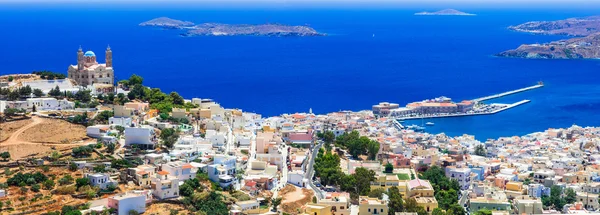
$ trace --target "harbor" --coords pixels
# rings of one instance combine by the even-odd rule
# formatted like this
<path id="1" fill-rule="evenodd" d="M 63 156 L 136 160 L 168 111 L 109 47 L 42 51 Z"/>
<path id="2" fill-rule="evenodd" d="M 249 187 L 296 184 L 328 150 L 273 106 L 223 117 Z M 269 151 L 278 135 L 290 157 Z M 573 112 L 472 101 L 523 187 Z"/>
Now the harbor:
<path id="1" fill-rule="evenodd" d="M 385 102 L 373 106 L 373 112 L 379 116 L 385 116 L 395 120 L 394 126 L 400 129 L 410 128 L 410 126 L 401 125 L 400 121 L 405 120 L 424 119 L 437 118 L 485 115 L 495 114 L 530 102 L 532 101 L 526 99 L 513 103 L 495 103 L 487 104 L 483 102 L 486 101 L 536 89 L 540 88 L 544 86 L 543 82 L 539 82 L 535 85 L 526 87 L 501 93 L 478 98 L 471 100 L 466 100 L 459 102 L 455 102 L 451 99 L 447 97 L 440 97 L 407 104 L 405 107 L 400 107 L 398 104 Z M 427 126 L 434 126 L 434 123 L 428 121 Z"/>
<path id="2" fill-rule="evenodd" d="M 544 86 L 543 82 L 538 82 L 538 84 L 531 86 L 510 91 L 492 95 L 475 99 L 471 100 L 473 101 L 477 103 L 477 102 L 481 102 L 484 101 L 498 98 L 510 95 L 527 91 L 540 88 Z"/>
<path id="3" fill-rule="evenodd" d="M 396 120 L 394 121 L 401 120 L 423 119 L 434 118 L 455 117 L 471 116 L 482 115 L 487 115 L 494 114 L 513 108 L 530 102 L 530 100 L 524 100 L 510 104 L 503 104 L 495 103 L 490 105 L 495 106 L 504 106 L 502 107 L 488 112 L 466 113 L 447 114 L 433 115 L 428 115 L 409 117 L 403 117 L 395 118 Z M 399 123 L 401 128 L 403 128 L 403 126 Z"/>

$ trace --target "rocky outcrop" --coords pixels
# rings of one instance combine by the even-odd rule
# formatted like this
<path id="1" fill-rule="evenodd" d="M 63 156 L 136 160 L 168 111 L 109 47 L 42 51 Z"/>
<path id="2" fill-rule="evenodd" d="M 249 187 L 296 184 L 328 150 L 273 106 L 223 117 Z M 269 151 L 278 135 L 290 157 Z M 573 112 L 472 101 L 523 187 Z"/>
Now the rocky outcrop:
<path id="1" fill-rule="evenodd" d="M 180 35 L 184 36 L 246 36 L 250 35 L 259 36 L 276 36 L 280 37 L 289 36 L 324 36 L 325 34 L 318 32 L 312 28 L 307 26 L 294 26 L 279 24 L 261 24 L 257 25 L 241 24 L 204 23 L 196 25 L 190 22 L 172 19 L 165 17 L 161 17 L 139 24 L 142 26 L 150 26 L 186 30 Z"/>
<path id="2" fill-rule="evenodd" d="M 600 33 L 596 33 L 580 38 L 574 38 L 565 40 L 555 41 L 544 44 L 528 44 L 522 45 L 515 49 L 502 52 L 497 54 L 497 56 L 506 57 L 541 59 L 600 59 Z"/>

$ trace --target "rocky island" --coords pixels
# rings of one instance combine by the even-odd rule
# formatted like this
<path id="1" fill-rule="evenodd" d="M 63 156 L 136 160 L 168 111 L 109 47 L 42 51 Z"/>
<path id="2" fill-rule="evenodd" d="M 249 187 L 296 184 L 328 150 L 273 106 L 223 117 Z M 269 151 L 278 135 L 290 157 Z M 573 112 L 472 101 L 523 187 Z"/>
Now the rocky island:
<path id="1" fill-rule="evenodd" d="M 506 57 L 541 59 L 600 59 L 600 33 L 596 33 L 582 38 L 575 38 L 564 40 L 555 41 L 543 44 L 525 44 L 520 46 L 516 49 L 505 51 L 497 54 L 497 56 Z"/>
<path id="2" fill-rule="evenodd" d="M 423 12 L 415 13 L 415 15 L 446 15 L 463 16 L 472 16 L 477 14 L 475 14 L 467 13 L 453 9 L 445 9 L 443 10 L 442 10 L 434 12 Z"/>
<path id="3" fill-rule="evenodd" d="M 514 26 L 509 26 L 508 28 L 515 31 L 526 32 L 540 34 L 558 35 L 579 36 L 588 36 L 588 35 L 600 32 L 600 16 L 589 16 L 591 17 L 575 18 L 571 18 L 563 20 L 551 21 L 535 21 L 529 22 Z"/>
<path id="4" fill-rule="evenodd" d="M 170 29 L 178 29 L 186 31 L 180 34 L 183 36 L 246 36 L 250 35 L 259 36 L 277 36 L 281 37 L 286 36 L 324 36 L 325 34 L 318 32 L 312 28 L 307 26 L 295 26 L 279 24 L 259 24 L 255 25 L 247 24 L 234 24 L 212 23 L 195 24 L 191 22 L 178 20 L 165 17 L 161 17 L 140 23 L 140 26 L 149 26 L 160 27 Z"/>
<path id="5" fill-rule="evenodd" d="M 529 22 L 514 26 L 510 26 L 509 29 L 522 32 L 526 32 L 540 34 L 558 35 L 581 36 L 581 37 L 562 40 L 541 44 L 524 44 L 515 49 L 506 51 L 496 54 L 496 56 L 507 57 L 545 59 L 600 59 L 600 16 L 592 16 L 583 18 L 573 18 L 555 21 L 539 21 Z"/>

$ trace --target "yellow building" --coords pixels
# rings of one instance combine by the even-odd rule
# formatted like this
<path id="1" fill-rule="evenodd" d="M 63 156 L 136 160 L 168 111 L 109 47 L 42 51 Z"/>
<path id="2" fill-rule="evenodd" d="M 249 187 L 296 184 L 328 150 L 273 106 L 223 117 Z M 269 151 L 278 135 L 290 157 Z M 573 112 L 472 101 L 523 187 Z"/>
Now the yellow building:
<path id="1" fill-rule="evenodd" d="M 172 111 L 172 117 L 176 119 L 181 119 L 186 118 L 187 120 L 187 116 L 186 109 L 182 108 L 173 108 Z"/>
<path id="2" fill-rule="evenodd" d="M 434 196 L 434 190 L 432 186 L 428 180 L 415 179 L 408 182 L 408 191 L 409 193 L 407 198 L 414 198 L 417 203 L 417 205 L 423 207 L 430 214 L 434 209 L 438 207 L 438 203 Z"/>
<path id="3" fill-rule="evenodd" d="M 388 208 L 387 203 L 377 198 L 370 198 L 366 196 L 360 196 L 359 199 L 359 215 L 387 215 L 388 213 Z"/>
<path id="4" fill-rule="evenodd" d="M 310 203 L 305 206 L 305 215 L 332 215 L 332 208 L 330 205 L 324 204 L 320 204 Z"/>
<path id="5" fill-rule="evenodd" d="M 399 179 L 397 175 L 387 175 L 383 174 L 381 175 L 377 175 L 375 181 L 371 182 L 371 190 L 378 189 L 383 189 L 387 191 L 392 187 L 397 187 L 402 196 L 405 198 L 407 197 L 407 181 L 401 180 Z"/>
<path id="6" fill-rule="evenodd" d="M 114 115 L 114 117 L 129 117 L 133 116 L 134 110 L 130 108 L 126 108 L 125 106 L 118 105 L 115 105 L 113 109 Z"/>
<path id="7" fill-rule="evenodd" d="M 542 214 L 543 208 L 543 206 L 541 200 L 539 199 L 528 197 L 530 196 L 522 195 L 524 196 L 519 196 L 514 199 L 513 202 L 514 213 L 519 214 Z"/>
<path id="8" fill-rule="evenodd" d="M 319 200 L 319 204 L 327 205 L 331 206 L 331 209 L 332 215 L 350 215 L 350 209 L 349 196 L 345 195 L 340 195 L 327 199 L 323 199 Z"/>
<path id="9" fill-rule="evenodd" d="M 510 181 L 512 182 L 508 182 L 505 187 L 506 188 L 505 192 L 508 198 L 514 198 L 518 196 L 520 196 L 524 194 L 523 184 L 522 182 L 518 182 Z"/>

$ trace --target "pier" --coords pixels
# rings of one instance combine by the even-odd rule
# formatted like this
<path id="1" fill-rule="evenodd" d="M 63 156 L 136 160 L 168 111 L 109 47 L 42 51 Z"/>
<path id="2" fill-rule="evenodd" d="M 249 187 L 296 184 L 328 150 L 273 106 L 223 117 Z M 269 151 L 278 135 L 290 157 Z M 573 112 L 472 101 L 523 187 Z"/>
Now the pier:
<path id="1" fill-rule="evenodd" d="M 472 100 L 473 102 L 478 103 L 487 100 L 503 97 L 509 95 L 527 91 L 543 87 L 544 86 L 542 82 L 540 82 L 537 84 L 532 86 L 519 89 L 506 92 L 498 94 L 496 94 L 488 96 L 475 99 Z"/>
<path id="2" fill-rule="evenodd" d="M 395 119 L 397 120 L 404 120 L 421 119 L 436 118 L 457 117 L 468 116 L 485 115 L 489 115 L 494 114 L 522 105 L 530 102 L 530 100 L 523 100 L 518 102 L 510 104 L 502 108 L 494 110 L 495 111 L 476 113 L 459 113 L 455 114 L 439 115 L 418 116 L 410 117 L 401 117 Z M 505 104 L 501 104 L 499 105 L 503 105 Z M 401 127 L 401 125 L 399 122 L 398 125 L 399 123 Z M 403 125 L 402 128 L 404 127 Z"/>

